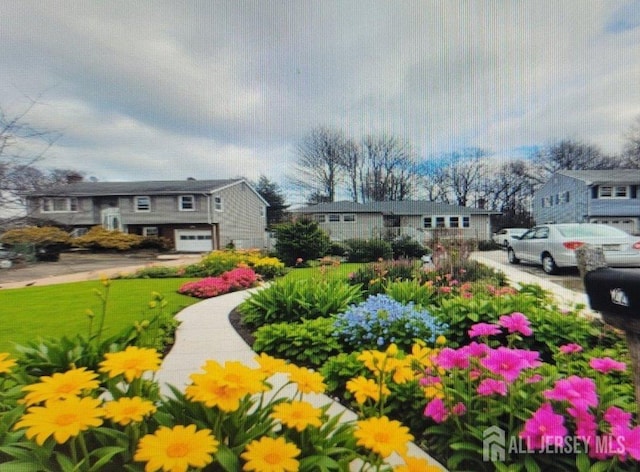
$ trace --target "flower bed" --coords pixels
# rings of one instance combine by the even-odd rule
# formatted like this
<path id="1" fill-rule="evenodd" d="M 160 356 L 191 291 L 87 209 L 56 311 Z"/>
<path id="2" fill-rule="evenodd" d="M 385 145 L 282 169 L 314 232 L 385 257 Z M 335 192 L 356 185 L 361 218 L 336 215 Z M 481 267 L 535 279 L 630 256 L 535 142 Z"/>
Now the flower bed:
<path id="1" fill-rule="evenodd" d="M 179 288 L 178 292 L 185 295 L 193 296 L 199 298 L 209 298 L 225 294 L 230 292 L 244 289 L 252 287 L 259 281 L 258 277 L 252 269 L 240 267 L 223 273 L 220 277 L 208 277 L 198 281 L 185 283 Z"/>

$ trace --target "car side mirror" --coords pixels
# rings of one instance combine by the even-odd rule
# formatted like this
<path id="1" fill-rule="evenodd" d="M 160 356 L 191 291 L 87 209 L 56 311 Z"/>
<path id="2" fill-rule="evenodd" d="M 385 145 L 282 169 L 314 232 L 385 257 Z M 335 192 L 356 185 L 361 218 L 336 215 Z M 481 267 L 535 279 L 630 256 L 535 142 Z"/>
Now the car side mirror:
<path id="1" fill-rule="evenodd" d="M 632 270 L 601 268 L 584 274 L 584 283 L 591 307 L 602 314 L 606 321 L 607 317 L 612 316 L 623 319 L 640 319 L 640 272 Z"/>

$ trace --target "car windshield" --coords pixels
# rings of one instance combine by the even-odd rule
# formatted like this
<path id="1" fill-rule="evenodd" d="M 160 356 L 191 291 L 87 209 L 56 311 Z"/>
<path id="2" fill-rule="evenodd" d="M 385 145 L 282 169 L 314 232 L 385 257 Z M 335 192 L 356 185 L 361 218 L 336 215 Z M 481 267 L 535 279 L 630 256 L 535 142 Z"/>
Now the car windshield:
<path id="1" fill-rule="evenodd" d="M 588 225 L 580 225 L 558 226 L 557 229 L 561 235 L 568 238 L 589 237 L 615 237 L 628 236 L 626 232 L 610 226 L 590 224 Z"/>

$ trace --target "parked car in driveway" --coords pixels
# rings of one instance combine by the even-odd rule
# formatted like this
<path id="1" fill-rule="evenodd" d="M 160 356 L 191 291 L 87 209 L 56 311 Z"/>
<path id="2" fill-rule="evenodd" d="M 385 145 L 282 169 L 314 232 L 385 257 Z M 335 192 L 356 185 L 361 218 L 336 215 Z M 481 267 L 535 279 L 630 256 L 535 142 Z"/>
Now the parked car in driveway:
<path id="1" fill-rule="evenodd" d="M 504 228 L 499 231 L 493 234 L 492 238 L 495 243 L 506 248 L 509 246 L 509 240 L 513 237 L 521 236 L 523 234 L 529 229 L 526 228 Z"/>
<path id="2" fill-rule="evenodd" d="M 588 223 L 568 223 L 566 224 L 547 224 L 537 226 L 529 230 L 520 237 L 509 239 L 508 260 L 511 264 L 517 264 L 521 261 L 526 261 L 541 264 L 545 273 L 553 274 L 563 267 L 577 267 L 575 249 L 586 244 L 602 248 L 606 263 L 610 266 L 633 267 L 640 267 L 640 237 L 631 235 L 617 228 L 608 225 Z"/>

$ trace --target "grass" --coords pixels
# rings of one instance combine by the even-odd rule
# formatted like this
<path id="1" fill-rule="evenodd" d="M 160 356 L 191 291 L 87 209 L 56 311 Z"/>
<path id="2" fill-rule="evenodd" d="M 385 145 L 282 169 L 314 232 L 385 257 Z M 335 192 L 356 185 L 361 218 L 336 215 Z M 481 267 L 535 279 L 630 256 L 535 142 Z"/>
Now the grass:
<path id="1" fill-rule="evenodd" d="M 291 280 L 308 279 L 306 278 L 319 279 L 324 277 L 330 279 L 347 279 L 350 273 L 357 271 L 361 267 L 365 266 L 367 264 L 359 263 L 341 263 L 340 265 L 334 266 L 322 266 L 302 268 L 295 268 L 290 270 L 283 278 Z"/>
<path id="2" fill-rule="evenodd" d="M 101 310 L 101 299 L 96 295 L 95 290 L 103 292 L 105 288 L 100 281 L 91 281 L 47 286 L 0 290 L 0 352 L 15 352 L 14 345 L 36 340 L 41 337 L 60 337 L 88 333 L 89 321 L 87 310 L 93 311 L 96 315 L 94 322 L 94 333 Z M 109 289 L 104 336 L 110 336 L 133 324 L 134 322 L 152 318 L 157 312 L 150 309 L 148 304 L 152 297 L 152 292 L 157 292 L 163 295 L 168 303 L 164 309 L 164 313 L 174 314 L 186 307 L 199 301 L 198 299 L 178 294 L 177 289 L 184 283 L 193 279 L 150 279 L 112 280 Z"/>

